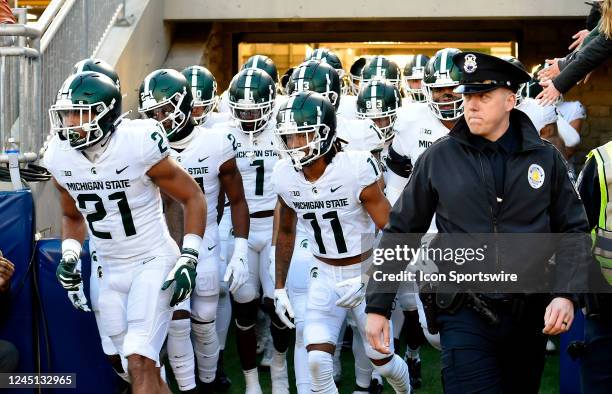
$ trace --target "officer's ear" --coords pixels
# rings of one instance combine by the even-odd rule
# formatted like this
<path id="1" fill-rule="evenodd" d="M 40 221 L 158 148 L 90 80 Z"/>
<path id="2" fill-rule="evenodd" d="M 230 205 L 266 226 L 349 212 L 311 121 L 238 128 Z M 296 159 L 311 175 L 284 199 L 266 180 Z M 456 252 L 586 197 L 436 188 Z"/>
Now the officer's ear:
<path id="1" fill-rule="evenodd" d="M 507 93 L 504 104 L 504 108 L 506 112 L 509 112 L 515 107 L 516 103 L 516 97 L 515 93 L 511 90 L 507 89 L 505 89 L 506 93 Z"/>

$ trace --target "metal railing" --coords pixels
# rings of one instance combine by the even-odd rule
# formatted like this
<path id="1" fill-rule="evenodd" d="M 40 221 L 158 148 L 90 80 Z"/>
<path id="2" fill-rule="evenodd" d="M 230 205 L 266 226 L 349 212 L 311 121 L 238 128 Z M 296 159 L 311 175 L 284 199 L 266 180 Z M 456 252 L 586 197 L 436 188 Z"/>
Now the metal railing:
<path id="1" fill-rule="evenodd" d="M 92 56 L 110 25 L 114 23 L 122 3 L 122 0 L 54 0 L 50 5 L 49 14 L 40 16 L 39 28 L 43 33 L 41 40 L 41 54 L 42 108 L 45 112 L 42 123 L 42 130 L 50 130 L 50 122 L 46 111 L 55 100 L 57 92 L 77 61 Z M 44 137 L 42 134 L 38 147 L 42 145 Z"/>
<path id="2" fill-rule="evenodd" d="M 41 104 L 40 83 L 40 31 L 32 26 L 25 25 L 26 9 L 16 9 L 15 13 L 20 24 L 12 25 L 0 25 L 0 37 L 4 39 L 10 38 L 14 42 L 12 46 L 0 46 L 0 143 L 1 151 L 14 152 L 17 146 L 20 152 L 32 152 L 40 147 L 36 140 L 36 135 L 40 134 L 41 126 L 39 113 Z M 21 155 L 20 160 L 25 161 L 26 157 Z M 28 154 L 27 158 L 31 160 L 34 156 Z"/>

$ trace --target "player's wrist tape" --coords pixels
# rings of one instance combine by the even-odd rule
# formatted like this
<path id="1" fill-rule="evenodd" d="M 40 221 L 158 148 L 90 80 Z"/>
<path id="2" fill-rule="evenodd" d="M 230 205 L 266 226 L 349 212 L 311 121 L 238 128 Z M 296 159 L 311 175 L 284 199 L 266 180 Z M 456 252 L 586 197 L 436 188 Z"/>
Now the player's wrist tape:
<path id="1" fill-rule="evenodd" d="M 236 237 L 234 241 L 234 256 L 245 258 L 248 254 L 248 240 L 245 238 Z"/>
<path id="2" fill-rule="evenodd" d="M 78 240 L 68 238 L 62 241 L 62 258 L 73 257 L 78 260 L 80 256 L 82 248 L 81 244 Z"/>
<path id="3" fill-rule="evenodd" d="M 182 254 L 189 254 L 194 256 L 197 258 L 199 254 L 199 250 L 201 245 L 203 241 L 202 237 L 195 234 L 190 233 L 184 235 L 182 249 Z"/>

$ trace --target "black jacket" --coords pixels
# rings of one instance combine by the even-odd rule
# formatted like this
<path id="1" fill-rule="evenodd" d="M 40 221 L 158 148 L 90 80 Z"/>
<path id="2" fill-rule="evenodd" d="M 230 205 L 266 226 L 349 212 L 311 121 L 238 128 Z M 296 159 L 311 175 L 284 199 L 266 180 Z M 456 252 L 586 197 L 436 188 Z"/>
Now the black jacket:
<path id="1" fill-rule="evenodd" d="M 560 64 L 561 73 L 555 78 L 552 81 L 555 87 L 559 92 L 564 93 L 568 92 L 575 84 L 584 78 L 587 74 L 606 61 L 612 54 L 612 40 L 608 39 L 600 33 L 579 50 L 571 54 L 564 60 Z"/>
<path id="2" fill-rule="evenodd" d="M 426 232 L 435 212 L 437 229 L 441 233 L 585 233 L 589 230 L 586 216 L 580 199 L 569 177 L 565 161 L 559 152 L 549 143 L 542 140 L 527 115 L 515 108 L 510 115 L 511 126 L 521 135 L 521 146 L 507 159 L 504 186 L 504 196 L 502 204 L 497 204 L 492 170 L 484 154 L 469 141 L 470 132 L 464 117 L 459 120 L 448 136 L 441 138 L 424 152 L 415 164 L 412 176 L 391 212 L 389 221 L 384 230 L 381 245 L 385 244 L 385 237 L 392 238 L 392 234 L 403 233 L 417 234 Z M 388 316 L 395 296 L 391 290 L 379 291 L 379 285 L 371 279 L 368 285 L 366 311 Z M 556 282 L 587 280 L 575 272 L 577 262 L 563 251 L 558 250 Z M 528 180 L 528 170 L 533 163 L 541 166 L 545 173 L 544 184 L 538 188 L 531 187 Z M 393 269 L 398 271 L 403 268 L 397 265 Z"/>

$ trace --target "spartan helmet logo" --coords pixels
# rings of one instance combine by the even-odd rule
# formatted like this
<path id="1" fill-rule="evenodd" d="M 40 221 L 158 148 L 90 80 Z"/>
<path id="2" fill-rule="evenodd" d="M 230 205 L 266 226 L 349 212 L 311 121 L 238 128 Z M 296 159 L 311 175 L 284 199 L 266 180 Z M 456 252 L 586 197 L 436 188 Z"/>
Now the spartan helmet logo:
<path id="1" fill-rule="evenodd" d="M 464 65 L 464 71 L 470 74 L 477 70 L 476 56 L 472 54 L 468 54 L 465 56 Z"/>
<path id="2" fill-rule="evenodd" d="M 90 171 L 91 171 L 92 174 L 96 175 L 97 173 L 97 171 L 95 167 L 92 167 Z"/>
<path id="3" fill-rule="evenodd" d="M 313 267 L 312 269 L 311 267 L 310 273 L 310 277 L 313 278 L 317 278 L 318 276 L 318 267 Z"/>

